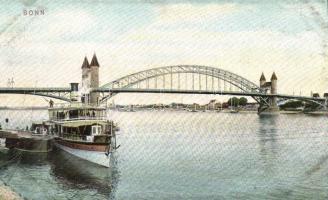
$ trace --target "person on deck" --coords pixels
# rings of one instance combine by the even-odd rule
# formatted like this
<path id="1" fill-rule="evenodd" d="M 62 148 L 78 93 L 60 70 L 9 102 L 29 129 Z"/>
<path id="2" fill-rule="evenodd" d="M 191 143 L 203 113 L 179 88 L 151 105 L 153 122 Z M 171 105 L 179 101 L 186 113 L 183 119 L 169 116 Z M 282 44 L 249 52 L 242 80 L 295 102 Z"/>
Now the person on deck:
<path id="1" fill-rule="evenodd" d="M 52 108 L 54 104 L 54 103 L 51 99 L 49 102 L 49 106 Z"/>

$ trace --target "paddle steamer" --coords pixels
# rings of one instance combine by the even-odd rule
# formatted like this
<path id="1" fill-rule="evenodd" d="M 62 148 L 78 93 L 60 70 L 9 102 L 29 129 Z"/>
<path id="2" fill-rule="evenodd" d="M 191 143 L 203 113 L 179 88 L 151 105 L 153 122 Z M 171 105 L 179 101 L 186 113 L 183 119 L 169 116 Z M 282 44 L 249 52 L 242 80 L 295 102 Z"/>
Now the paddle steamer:
<path id="1" fill-rule="evenodd" d="M 70 104 L 63 104 L 52 106 L 48 109 L 49 113 L 49 121 L 46 123 L 51 124 L 48 128 L 49 134 L 54 136 L 54 143 L 55 147 L 80 158 L 102 166 L 109 167 L 112 154 L 118 147 L 116 145 L 116 136 L 115 131 L 117 130 L 117 126 L 106 118 L 106 107 L 94 106 L 81 103 L 72 103 Z"/>

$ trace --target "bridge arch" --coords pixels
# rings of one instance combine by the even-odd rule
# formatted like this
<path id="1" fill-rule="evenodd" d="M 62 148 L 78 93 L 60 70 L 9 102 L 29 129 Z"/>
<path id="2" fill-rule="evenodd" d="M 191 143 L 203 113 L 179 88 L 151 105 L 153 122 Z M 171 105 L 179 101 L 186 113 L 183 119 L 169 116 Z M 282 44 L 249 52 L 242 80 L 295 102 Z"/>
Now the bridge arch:
<path id="1" fill-rule="evenodd" d="M 223 69 L 208 66 L 196 65 L 177 65 L 173 66 L 167 66 L 156 68 L 149 69 L 145 70 L 125 76 L 101 86 L 100 89 L 109 89 L 107 90 L 116 89 L 122 89 L 131 88 L 136 85 L 142 82 L 164 76 L 171 75 L 171 84 L 172 82 L 172 74 L 194 74 L 201 75 L 205 76 L 207 82 L 207 77 L 211 77 L 218 80 L 224 81 L 234 86 L 239 89 L 243 92 L 248 93 L 259 93 L 263 94 L 265 92 L 260 89 L 258 85 L 241 76 Z M 108 99 L 116 94 L 116 93 L 104 96 L 102 100 Z M 252 97 L 258 102 L 264 98 L 258 97 Z"/>
<path id="2" fill-rule="evenodd" d="M 221 80 L 226 81 L 232 84 L 240 89 L 244 91 L 260 92 L 260 88 L 254 83 L 238 75 L 228 71 L 221 69 L 207 66 L 193 65 L 178 65 L 176 66 L 168 66 L 156 68 L 145 70 L 125 76 L 116 80 L 101 86 L 101 88 L 111 88 L 109 89 L 118 88 L 128 88 L 139 83 L 149 79 L 161 76 L 170 74 L 187 73 L 201 74 L 203 75 L 221 79 Z"/>

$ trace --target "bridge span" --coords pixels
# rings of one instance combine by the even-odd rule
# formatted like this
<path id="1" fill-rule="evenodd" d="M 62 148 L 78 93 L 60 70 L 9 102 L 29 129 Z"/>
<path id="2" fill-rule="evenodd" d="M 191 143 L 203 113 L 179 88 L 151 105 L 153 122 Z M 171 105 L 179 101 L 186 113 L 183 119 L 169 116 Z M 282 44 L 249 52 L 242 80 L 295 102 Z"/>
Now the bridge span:
<path id="1" fill-rule="evenodd" d="M 159 94 L 157 93 L 164 94 L 192 94 L 215 95 L 221 95 L 240 96 L 257 97 L 268 98 L 272 98 L 274 97 L 280 100 L 286 100 L 291 99 L 298 100 L 315 103 L 321 106 L 325 106 L 327 102 L 326 103 L 327 99 L 325 98 L 306 96 L 291 95 L 285 94 L 271 94 L 252 92 L 229 91 L 207 90 L 198 90 L 200 91 L 193 90 L 189 90 L 167 89 L 146 89 L 124 88 L 115 88 L 111 89 L 107 88 L 98 88 L 93 90 L 94 92 L 98 92 L 103 94 L 101 95 L 106 97 L 104 98 L 110 98 L 115 95 L 121 93 L 150 93 Z M 104 95 L 105 93 L 109 93 L 109 95 Z"/>
<path id="2" fill-rule="evenodd" d="M 245 92 L 236 91 L 232 91 L 204 90 L 190 90 L 168 89 L 146 89 L 124 88 L 115 88 L 111 89 L 107 88 L 97 88 L 92 90 L 93 92 L 108 93 L 116 94 L 117 93 L 161 93 L 166 94 L 164 93 L 171 94 L 197 94 L 218 95 L 227 95 L 236 96 L 263 97 L 275 97 L 285 99 L 293 99 L 313 101 L 324 101 L 327 99 L 325 98 L 316 97 L 304 96 L 293 95 L 283 94 L 271 94 L 252 92 L 245 93 Z"/>
<path id="3" fill-rule="evenodd" d="M 269 94 L 253 92 L 249 92 L 247 93 L 239 91 L 233 91 L 211 90 L 192 90 L 170 89 L 146 89 L 124 88 L 96 88 L 91 91 L 104 94 L 102 96 L 106 96 L 105 94 L 108 93 L 110 95 L 107 97 L 112 96 L 119 93 L 150 93 L 159 94 L 157 93 L 164 94 L 189 94 L 220 95 L 243 96 L 256 97 L 275 97 L 283 99 L 293 99 L 309 101 L 315 101 L 322 102 L 326 101 L 326 98 L 315 97 L 291 95 L 285 94 Z M 0 88 L 0 94 L 20 94 L 41 96 L 48 97 L 65 101 L 70 102 L 71 100 L 69 96 L 68 96 L 71 92 L 71 88 L 60 87 L 54 88 L 34 88 L 22 87 L 10 88 L 6 87 L 4 88 Z"/>
<path id="4" fill-rule="evenodd" d="M 322 98 L 318 97 L 287 95 L 277 93 L 277 83 L 278 79 L 275 73 L 272 74 L 270 81 L 266 81 L 264 74 L 262 73 L 258 84 L 254 83 L 243 77 L 229 71 L 214 67 L 195 65 L 184 65 L 168 66 L 149 69 L 128 75 L 103 85 L 99 87 L 99 63 L 95 54 L 89 64 L 87 57 L 84 60 L 82 66 L 82 79 L 80 87 L 77 83 L 71 83 L 70 87 L 34 88 L 0 88 L 0 94 L 19 94 L 34 95 L 48 97 L 70 102 L 80 100 L 85 103 L 97 104 L 107 102 L 105 101 L 120 93 L 160 93 L 183 94 L 228 95 L 243 96 L 247 96 L 251 97 L 260 105 L 259 112 L 266 111 L 273 112 L 280 111 L 277 104 L 278 100 L 295 99 L 312 102 L 326 108 L 327 106 L 327 97 Z"/>
<path id="5" fill-rule="evenodd" d="M 1 88 L 0 89 L 0 94 L 17 94 L 34 95 L 39 96 L 48 97 L 61 100 L 64 101 L 70 102 L 69 94 L 71 93 L 71 88 L 57 87 L 50 88 L 48 87 L 39 88 L 19 87 L 14 87 L 16 88 L 10 87 L 3 87 Z"/>

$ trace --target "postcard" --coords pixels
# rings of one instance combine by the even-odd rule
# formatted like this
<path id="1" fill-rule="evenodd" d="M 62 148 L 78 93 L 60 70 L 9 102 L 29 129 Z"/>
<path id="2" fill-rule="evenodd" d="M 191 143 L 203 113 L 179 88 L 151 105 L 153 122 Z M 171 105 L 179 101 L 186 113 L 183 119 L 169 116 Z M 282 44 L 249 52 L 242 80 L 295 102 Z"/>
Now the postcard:
<path id="1" fill-rule="evenodd" d="M 0 8 L 0 199 L 56 200 L 105 199 L 117 200 L 216 199 L 328 199 L 327 175 L 328 171 L 328 1 L 324 0 L 148 0 L 57 0 L 1 0 Z"/>

